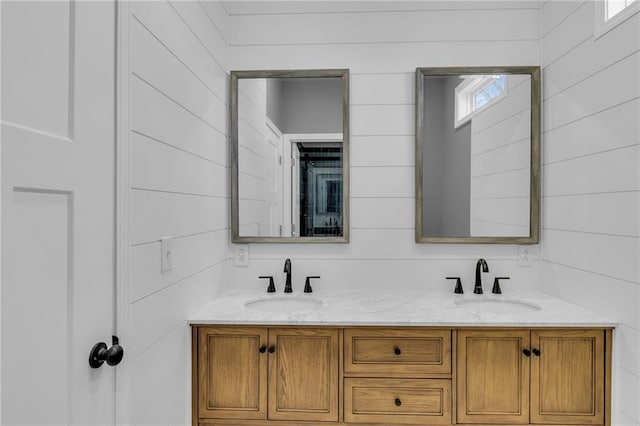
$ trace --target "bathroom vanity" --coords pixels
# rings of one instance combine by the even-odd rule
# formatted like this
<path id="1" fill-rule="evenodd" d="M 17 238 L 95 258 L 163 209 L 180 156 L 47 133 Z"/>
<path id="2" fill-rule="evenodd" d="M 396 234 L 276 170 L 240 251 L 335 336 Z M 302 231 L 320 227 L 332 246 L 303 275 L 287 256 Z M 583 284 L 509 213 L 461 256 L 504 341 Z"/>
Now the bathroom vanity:
<path id="1" fill-rule="evenodd" d="M 193 339 L 193 425 L 324 425 L 328 423 L 369 425 L 384 424 L 475 424 L 610 425 L 611 353 L 613 322 L 546 295 L 521 295 L 514 298 L 440 293 L 392 295 L 388 294 L 307 296 L 319 303 L 318 307 L 295 311 L 278 309 L 279 304 L 306 300 L 304 295 L 291 295 L 291 302 L 282 295 L 267 295 L 250 292 L 238 292 L 217 299 L 190 320 Z"/>

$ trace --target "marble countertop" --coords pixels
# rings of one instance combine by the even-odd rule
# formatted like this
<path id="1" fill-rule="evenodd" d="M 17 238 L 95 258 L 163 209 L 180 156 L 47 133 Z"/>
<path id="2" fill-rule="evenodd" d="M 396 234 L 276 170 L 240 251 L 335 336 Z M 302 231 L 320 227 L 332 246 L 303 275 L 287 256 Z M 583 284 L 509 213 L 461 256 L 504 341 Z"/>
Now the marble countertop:
<path id="1" fill-rule="evenodd" d="M 222 294 L 189 319 L 189 324 L 288 325 L 374 326 L 513 326 L 536 327 L 615 327 L 619 322 L 601 316 L 591 311 L 544 293 L 518 293 L 498 295 L 455 294 L 451 292 L 417 292 L 413 291 L 398 293 L 392 291 L 380 292 L 334 292 L 330 294 L 316 293 L 309 294 L 299 293 L 286 294 L 279 292 L 270 294 L 263 291 L 239 290 Z M 246 303 L 275 298 L 274 312 L 266 312 L 246 307 Z M 303 304 L 311 304 L 310 299 L 316 300 L 319 305 L 316 309 L 298 308 L 291 310 L 279 307 L 299 298 Z"/>

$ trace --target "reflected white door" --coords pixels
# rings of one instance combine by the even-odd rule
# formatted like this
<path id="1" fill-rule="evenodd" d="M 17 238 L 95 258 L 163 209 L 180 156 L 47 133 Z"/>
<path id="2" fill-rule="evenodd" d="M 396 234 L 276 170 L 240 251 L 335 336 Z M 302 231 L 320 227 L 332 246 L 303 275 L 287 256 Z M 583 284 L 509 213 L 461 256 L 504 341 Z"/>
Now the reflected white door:
<path id="1" fill-rule="evenodd" d="M 281 236 L 283 221 L 283 163 L 282 159 L 283 141 L 282 135 L 275 125 L 267 117 L 266 127 L 265 164 L 266 173 L 265 180 L 266 187 L 265 196 L 265 220 L 268 227 L 267 233 L 261 235 L 274 236 Z"/>
<path id="2" fill-rule="evenodd" d="M 16 2 L 2 1 L 2 271 L 2 329 L 1 333 L 2 369 L 1 408 L 3 425 L 114 425 L 114 368 L 104 365 L 99 369 L 91 369 L 88 363 L 89 351 L 96 342 L 103 341 L 109 344 L 114 325 L 114 180 L 115 158 L 114 114 L 115 94 L 115 2 Z"/>

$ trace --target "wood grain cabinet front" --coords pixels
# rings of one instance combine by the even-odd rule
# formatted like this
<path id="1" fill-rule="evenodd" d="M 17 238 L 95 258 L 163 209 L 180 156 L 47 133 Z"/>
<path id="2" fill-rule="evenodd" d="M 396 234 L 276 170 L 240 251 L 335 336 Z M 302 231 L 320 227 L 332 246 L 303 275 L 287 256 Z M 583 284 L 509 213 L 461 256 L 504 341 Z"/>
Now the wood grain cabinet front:
<path id="1" fill-rule="evenodd" d="M 329 424 L 357 424 L 369 426 L 405 424 L 443 425 L 448 424 L 513 425 L 591 425 L 610 426 L 612 329 L 606 328 L 512 328 L 360 327 L 280 326 L 276 327 L 216 325 L 193 326 L 193 426 L 321 426 Z"/>
<path id="2" fill-rule="evenodd" d="M 197 411 L 199 419 L 270 420 L 308 421 L 338 421 L 339 330 L 330 328 L 299 328 L 225 327 L 198 327 L 197 370 L 197 385 L 194 389 L 194 398 L 197 393 Z"/>
<path id="3" fill-rule="evenodd" d="M 531 423 L 546 424 L 580 424 L 599 425 L 604 423 L 605 397 L 605 333 L 601 330 L 547 329 L 531 331 L 531 345 L 533 349 L 531 357 Z"/>
<path id="4" fill-rule="evenodd" d="M 457 338 L 458 365 L 457 372 L 457 422 L 463 423 L 506 424 L 529 424 L 529 361 L 522 351 L 530 348 L 530 330 L 459 330 Z"/>
<path id="5" fill-rule="evenodd" d="M 434 375 L 451 375 L 451 329 L 399 328 L 362 328 L 360 329 L 345 329 L 344 333 L 345 347 L 345 374 L 354 375 L 404 377 L 434 377 Z"/>
<path id="6" fill-rule="evenodd" d="M 266 328 L 252 327 L 200 327 L 198 331 L 198 349 L 197 353 L 198 379 L 197 393 L 198 407 L 199 418 L 241 419 L 267 419 L 267 353 L 266 348 L 268 336 Z"/>
<path id="7" fill-rule="evenodd" d="M 451 381 L 439 379 L 389 379 L 349 378 L 345 381 L 345 421 L 353 423 L 410 424 L 425 424 L 440 425 L 451 424 Z"/>
<path id="8" fill-rule="evenodd" d="M 268 412 L 268 418 L 274 420 L 338 421 L 338 364 L 339 346 L 337 329 L 293 329 L 289 328 L 273 329 L 269 330 L 269 351 L 274 350 L 269 355 Z"/>
<path id="9" fill-rule="evenodd" d="M 421 328 L 388 328 L 349 328 L 344 330 L 344 419 L 345 423 L 390 424 L 429 424 L 434 425 L 451 424 L 452 418 L 451 374 L 452 370 L 451 329 Z"/>
<path id="10" fill-rule="evenodd" d="M 473 330 L 458 330 L 457 343 L 457 423 L 506 424 L 562 424 L 605 425 L 606 375 L 607 363 L 605 348 L 605 342 L 610 333 L 602 329 L 549 329 Z"/>

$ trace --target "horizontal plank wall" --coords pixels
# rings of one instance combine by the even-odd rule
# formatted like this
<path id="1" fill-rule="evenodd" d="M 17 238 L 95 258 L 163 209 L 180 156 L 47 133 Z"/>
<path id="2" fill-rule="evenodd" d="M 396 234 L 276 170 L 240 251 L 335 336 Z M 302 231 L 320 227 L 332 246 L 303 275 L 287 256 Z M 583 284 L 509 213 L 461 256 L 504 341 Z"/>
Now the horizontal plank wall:
<path id="1" fill-rule="evenodd" d="M 487 258 L 491 272 L 484 281 L 489 284 L 489 276 L 504 274 L 513 278 L 507 287 L 522 289 L 534 286 L 536 267 L 518 269 L 516 245 L 417 245 L 414 241 L 414 77 L 416 67 L 513 65 L 539 65 L 539 2 L 395 2 L 314 2 L 231 2 L 223 2 L 230 19 L 230 70 L 349 68 L 351 89 L 351 243 L 335 245 L 301 245 L 251 244 L 249 268 L 230 267 L 229 282 L 241 287 L 262 288 L 257 275 L 275 275 L 278 289 L 283 287 L 283 261 L 288 257 L 292 258 L 294 291 L 301 290 L 306 275 L 321 275 L 314 288 L 321 292 L 339 288 L 357 290 L 390 287 L 397 289 L 448 289 L 445 275 L 460 275 L 468 289 L 472 285 L 475 263 L 479 257 Z"/>
<path id="2" fill-rule="evenodd" d="M 128 412 L 124 416 L 130 425 L 182 425 L 190 423 L 190 331 L 185 320 L 214 297 L 223 279 L 228 249 L 227 114 L 228 70 L 227 15 L 219 2 L 172 1 L 168 2 L 132 2 L 127 4 L 128 62 L 128 100 L 129 253 L 128 320 L 126 350 L 126 366 L 129 383 Z M 161 237 L 173 237 L 173 270 L 161 273 Z"/>
<path id="3" fill-rule="evenodd" d="M 589 1 L 547 1 L 541 8 L 544 118 L 542 265 L 545 276 L 543 290 L 622 322 L 615 334 L 615 349 L 613 409 L 613 425 L 639 425 L 640 375 L 640 196 L 640 78 L 640 13 L 598 38 L 594 36 L 595 8 L 598 3 Z"/>
<path id="4" fill-rule="evenodd" d="M 530 173 L 531 158 L 530 154 L 531 102 L 531 77 L 520 75 L 506 76 L 506 96 L 489 108 L 479 111 L 477 115 L 471 118 L 471 236 L 511 236 L 515 235 L 528 236 L 530 217 L 529 211 Z"/>
<path id="5" fill-rule="evenodd" d="M 238 138 L 239 142 L 238 151 L 238 171 L 239 187 L 243 189 L 239 194 L 239 235 L 261 236 L 266 231 L 268 236 L 267 193 L 268 163 L 267 138 L 268 134 L 267 119 L 267 83 L 265 79 L 248 79 L 238 81 Z"/>

